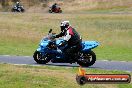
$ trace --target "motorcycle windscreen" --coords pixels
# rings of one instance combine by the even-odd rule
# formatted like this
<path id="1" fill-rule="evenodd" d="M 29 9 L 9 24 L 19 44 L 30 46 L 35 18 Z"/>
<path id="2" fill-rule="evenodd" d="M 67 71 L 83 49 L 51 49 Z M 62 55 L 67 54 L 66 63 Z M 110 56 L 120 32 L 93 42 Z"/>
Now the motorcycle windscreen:
<path id="1" fill-rule="evenodd" d="M 64 41 L 64 39 L 58 39 L 56 42 L 56 44 L 58 44 Z"/>
<path id="2" fill-rule="evenodd" d="M 46 47 L 48 45 L 49 41 L 47 40 L 42 39 L 37 50 L 38 51 L 43 52 L 43 51 Z"/>
<path id="3" fill-rule="evenodd" d="M 98 46 L 100 44 L 98 42 L 94 41 L 84 41 L 82 42 L 83 48 L 83 50 L 89 50 L 94 48 Z"/>

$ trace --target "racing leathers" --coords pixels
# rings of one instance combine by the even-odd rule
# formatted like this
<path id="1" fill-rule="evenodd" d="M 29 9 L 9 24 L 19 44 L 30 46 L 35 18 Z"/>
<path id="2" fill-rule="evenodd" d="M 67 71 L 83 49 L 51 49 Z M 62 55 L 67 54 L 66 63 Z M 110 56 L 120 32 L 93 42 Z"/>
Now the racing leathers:
<path id="1" fill-rule="evenodd" d="M 53 4 L 52 7 L 52 8 L 53 13 L 58 6 L 57 4 Z"/>
<path id="2" fill-rule="evenodd" d="M 59 43 L 59 47 L 63 46 L 67 44 L 68 45 L 64 48 L 63 52 L 65 53 L 66 58 L 67 58 L 71 59 L 69 60 L 74 59 L 73 56 L 73 54 L 78 52 L 82 47 L 81 44 L 82 40 L 80 36 L 75 29 L 69 26 L 67 29 L 68 30 L 65 30 L 61 31 L 61 33 L 57 35 L 56 34 L 56 38 L 58 38 L 64 36 L 64 43 L 63 41 L 60 45 Z"/>
<path id="3" fill-rule="evenodd" d="M 14 5 L 18 8 L 17 9 L 21 7 L 21 5 L 16 3 L 16 5 Z"/>

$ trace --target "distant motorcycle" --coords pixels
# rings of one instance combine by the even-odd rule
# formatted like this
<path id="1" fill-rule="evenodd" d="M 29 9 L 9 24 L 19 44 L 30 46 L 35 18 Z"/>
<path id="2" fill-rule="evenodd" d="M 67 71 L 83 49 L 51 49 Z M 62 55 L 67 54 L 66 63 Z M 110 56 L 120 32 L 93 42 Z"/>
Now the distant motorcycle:
<path id="1" fill-rule="evenodd" d="M 50 30 L 47 36 L 48 37 L 43 38 L 40 43 L 38 49 L 34 52 L 33 57 L 36 62 L 40 64 L 45 64 L 51 61 L 53 63 L 77 63 L 82 66 L 86 67 L 90 66 L 94 64 L 96 60 L 96 56 L 94 52 L 91 50 L 99 45 L 99 43 L 95 41 L 83 41 L 82 44 L 82 49 L 79 49 L 81 50 L 77 53 L 73 53 L 74 58 L 72 60 L 68 58 L 65 57 L 65 53 L 63 53 L 63 50 L 66 46 L 59 48 L 58 49 L 57 45 L 65 40 L 61 39 L 56 40 L 53 36 L 56 34 L 52 33 L 52 30 Z"/>
<path id="2" fill-rule="evenodd" d="M 20 6 L 16 7 L 18 6 L 12 6 L 14 7 L 10 10 L 13 12 L 25 12 L 25 10 L 23 6 L 22 5 Z"/>
<path id="3" fill-rule="evenodd" d="M 51 8 L 53 7 L 50 7 L 49 12 L 50 13 L 62 13 L 62 11 L 60 7 L 58 6 L 54 9 Z"/>

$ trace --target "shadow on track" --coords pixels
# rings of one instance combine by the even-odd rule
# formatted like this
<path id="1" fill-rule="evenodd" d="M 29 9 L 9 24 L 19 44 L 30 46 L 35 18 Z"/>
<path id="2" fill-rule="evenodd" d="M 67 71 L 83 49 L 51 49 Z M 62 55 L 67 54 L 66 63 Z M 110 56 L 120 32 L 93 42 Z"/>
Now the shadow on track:
<path id="1" fill-rule="evenodd" d="M 43 64 L 39 64 L 35 63 L 35 65 L 47 66 L 51 66 L 62 67 L 81 67 L 79 65 L 74 63 L 75 64 L 63 63 L 53 63 Z M 89 67 L 82 67 L 85 68 L 91 68 L 102 69 L 98 67 L 93 66 L 95 67 L 91 66 Z"/>

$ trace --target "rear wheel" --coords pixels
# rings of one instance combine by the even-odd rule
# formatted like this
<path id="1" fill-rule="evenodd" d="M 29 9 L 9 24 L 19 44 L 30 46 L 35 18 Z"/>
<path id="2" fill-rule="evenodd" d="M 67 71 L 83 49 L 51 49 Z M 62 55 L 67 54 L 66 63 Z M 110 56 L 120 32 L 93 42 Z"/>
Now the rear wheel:
<path id="1" fill-rule="evenodd" d="M 25 10 L 23 9 L 21 9 L 21 12 L 25 12 Z"/>
<path id="2" fill-rule="evenodd" d="M 39 51 L 35 51 L 33 57 L 35 61 L 39 64 L 45 64 L 49 62 L 51 60 L 49 58 L 45 56 L 44 58 L 41 53 Z"/>
<path id="3" fill-rule="evenodd" d="M 86 67 L 90 66 L 94 64 L 96 60 L 96 56 L 94 52 L 92 51 L 87 52 L 89 53 L 82 52 L 84 53 L 81 53 L 80 57 L 77 63 L 81 66 Z"/>

